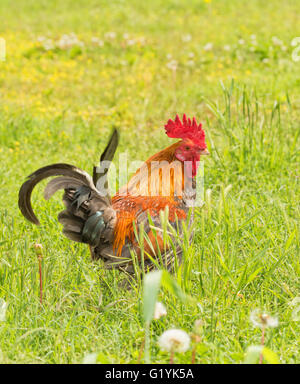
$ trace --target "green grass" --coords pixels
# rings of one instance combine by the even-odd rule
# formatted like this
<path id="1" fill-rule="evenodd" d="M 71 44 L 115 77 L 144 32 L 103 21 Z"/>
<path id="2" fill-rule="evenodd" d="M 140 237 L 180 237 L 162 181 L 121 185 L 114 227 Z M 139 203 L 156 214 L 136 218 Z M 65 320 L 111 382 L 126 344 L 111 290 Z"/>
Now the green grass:
<path id="1" fill-rule="evenodd" d="M 8 303 L 6 320 L 0 323 L 0 362 L 77 363 L 91 352 L 99 352 L 110 362 L 133 363 L 137 361 L 143 338 L 142 284 L 139 280 L 130 291 L 120 286 L 125 277 L 117 271 L 104 271 L 100 262 L 91 262 L 87 246 L 73 243 L 63 237 L 56 216 L 62 206 L 59 195 L 45 203 L 38 187 L 32 202 L 42 224 L 37 228 L 24 220 L 17 208 L 17 191 L 27 175 L 39 167 L 54 162 L 69 162 L 91 172 L 113 126 L 118 125 L 121 131 L 120 153 L 127 151 L 132 160 L 143 160 L 170 143 L 162 128 L 164 123 L 176 113 L 192 115 L 203 121 L 211 156 L 205 160 L 205 206 L 197 212 L 195 239 L 186 257 L 189 268 L 174 278 L 194 301 L 184 303 L 165 289 L 160 290 L 159 300 L 165 303 L 169 315 L 151 324 L 150 331 L 152 362 L 169 362 L 169 356 L 158 349 L 157 339 L 164 330 L 174 327 L 191 332 L 197 319 L 204 321 L 196 359 L 198 363 L 239 363 L 244 361 L 246 348 L 260 343 L 260 331 L 249 322 L 249 313 L 256 308 L 262 308 L 279 317 L 279 327 L 267 331 L 266 346 L 276 353 L 282 363 L 299 363 L 299 324 L 293 316 L 292 300 L 299 297 L 299 157 L 299 62 L 292 62 L 290 41 L 299 34 L 297 14 L 299 1 L 269 1 L 262 10 L 260 1 L 237 1 L 213 0 L 208 3 L 199 1 L 157 0 L 145 3 L 136 0 L 107 2 L 101 1 L 1 1 L 0 5 L 0 37 L 6 38 L 7 56 L 5 62 L 0 62 L 0 166 L 1 178 L 0 297 Z M 56 41 L 64 34 L 73 32 L 85 43 L 81 48 L 45 50 L 37 40 L 40 35 Z M 40 305 L 37 257 L 32 246 L 36 242 L 44 244 L 43 280 L 44 304 Z M 188 363 L 192 360 L 191 351 L 175 357 L 176 362 Z M 104 41 L 104 47 L 96 46 L 90 41 L 94 35 Z M 178 69 L 174 71 L 167 65 L 174 59 Z M 114 40 L 104 35 L 111 31 L 117 33 Z M 126 43 L 125 32 L 137 43 Z M 203 48 L 209 43 L 214 43 L 211 51 Z M 277 36 L 283 43 L 278 45 L 272 36 Z M 253 44 L 253 33 L 258 44 Z"/>

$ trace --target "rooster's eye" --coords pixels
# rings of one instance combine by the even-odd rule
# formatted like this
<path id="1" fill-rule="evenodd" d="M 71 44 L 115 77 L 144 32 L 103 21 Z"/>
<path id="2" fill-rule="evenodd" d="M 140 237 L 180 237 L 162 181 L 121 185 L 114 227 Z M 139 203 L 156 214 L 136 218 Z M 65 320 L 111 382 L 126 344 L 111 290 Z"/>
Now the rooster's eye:
<path id="1" fill-rule="evenodd" d="M 185 147 L 186 150 L 190 150 L 190 147 L 188 146 Z"/>

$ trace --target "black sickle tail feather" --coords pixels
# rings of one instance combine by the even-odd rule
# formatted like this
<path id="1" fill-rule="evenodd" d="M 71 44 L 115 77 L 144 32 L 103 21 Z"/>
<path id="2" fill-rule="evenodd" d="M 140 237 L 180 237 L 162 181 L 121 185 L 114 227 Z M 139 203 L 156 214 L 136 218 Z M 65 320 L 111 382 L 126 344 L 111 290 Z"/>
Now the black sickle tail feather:
<path id="1" fill-rule="evenodd" d="M 111 243 L 116 219 L 116 214 L 111 205 L 111 201 L 110 196 L 106 196 L 96 188 L 92 178 L 88 173 L 72 165 L 60 163 L 62 164 L 53 164 L 39 169 L 30 175 L 21 187 L 19 193 L 19 207 L 24 217 L 33 223 L 39 225 L 39 221 L 33 211 L 31 204 L 31 195 L 34 188 L 40 181 L 52 176 L 57 176 L 48 183 L 44 191 L 44 197 L 48 200 L 53 194 L 59 190 L 64 189 L 65 192 L 63 198 L 66 208 L 58 217 L 59 222 L 64 225 L 63 234 L 74 241 L 83 242 L 95 246 L 99 243 L 100 239 Z M 114 144 L 112 152 L 112 138 L 104 152 L 109 151 L 111 160 L 117 147 Z"/>
<path id="2" fill-rule="evenodd" d="M 112 161 L 118 145 L 119 141 L 119 133 L 117 129 L 114 129 L 114 130 L 106 147 L 100 157 L 100 163 L 106 161 L 110 162 Z M 108 167 L 99 170 L 98 167 L 94 167 L 93 170 L 93 181 L 95 186 L 97 186 L 97 183 L 100 178 L 105 176 L 106 178 L 108 171 Z M 103 184 L 106 189 L 107 189 L 107 178 Z"/>

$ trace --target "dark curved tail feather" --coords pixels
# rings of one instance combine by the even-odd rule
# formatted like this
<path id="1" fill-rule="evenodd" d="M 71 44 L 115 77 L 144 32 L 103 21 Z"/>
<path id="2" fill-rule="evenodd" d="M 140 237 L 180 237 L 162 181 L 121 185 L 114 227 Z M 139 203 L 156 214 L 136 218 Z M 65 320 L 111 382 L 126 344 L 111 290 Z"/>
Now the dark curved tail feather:
<path id="1" fill-rule="evenodd" d="M 24 182 L 20 189 L 19 194 L 19 207 L 24 217 L 33 223 L 39 225 L 40 223 L 33 211 L 31 204 L 31 195 L 34 188 L 39 182 L 49 177 L 54 176 L 64 176 L 64 178 L 59 178 L 60 181 L 62 181 L 60 188 L 56 188 L 54 192 L 50 193 L 49 188 L 45 190 L 46 198 L 51 195 L 58 190 L 69 186 L 68 182 L 70 181 L 70 178 L 76 180 L 76 184 L 87 185 L 92 191 L 97 191 L 95 187 L 92 179 L 90 175 L 84 171 L 70 164 L 59 163 L 57 164 L 53 164 L 39 169 L 30 175 L 28 177 L 28 181 Z M 55 179 L 53 179 L 51 186 L 52 186 Z"/>
<path id="2" fill-rule="evenodd" d="M 65 191 L 63 198 L 66 208 L 64 211 L 59 214 L 58 219 L 64 227 L 63 232 L 67 237 L 73 240 L 90 244 L 92 246 L 96 246 L 101 239 L 105 242 L 111 242 L 116 219 L 116 214 L 111 205 L 111 201 L 110 196 L 98 191 L 94 183 L 93 179 L 89 174 L 73 165 L 62 163 L 58 163 L 41 168 L 31 174 L 21 187 L 19 193 L 19 207 L 24 217 L 38 226 L 40 223 L 33 210 L 31 203 L 31 197 L 34 187 L 41 181 L 49 177 L 57 176 L 48 183 L 44 191 L 44 197 L 48 200 L 53 194 L 59 190 L 64 189 Z M 118 145 L 118 133 L 115 129 L 107 146 L 101 157 L 111 161 Z M 103 176 L 106 176 L 107 170 L 106 170 Z"/>
<path id="3" fill-rule="evenodd" d="M 111 162 L 113 160 L 119 141 L 119 133 L 117 129 L 114 129 L 114 130 L 106 147 L 100 157 L 100 165 L 101 163 L 102 162 L 107 161 Z M 102 177 L 106 177 L 107 176 L 108 168 L 105 168 L 99 172 L 98 171 L 97 167 L 93 167 L 93 181 L 95 186 L 97 186 L 97 184 L 98 180 Z M 103 184 L 107 190 L 107 179 Z"/>

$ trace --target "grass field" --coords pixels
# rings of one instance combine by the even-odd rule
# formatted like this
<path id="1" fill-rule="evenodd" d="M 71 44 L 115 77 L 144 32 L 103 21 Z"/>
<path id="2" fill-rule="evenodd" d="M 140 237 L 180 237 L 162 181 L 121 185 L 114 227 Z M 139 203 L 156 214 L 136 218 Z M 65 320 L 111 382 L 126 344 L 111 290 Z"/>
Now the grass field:
<path id="1" fill-rule="evenodd" d="M 159 299 L 167 308 L 167 316 L 153 323 L 150 329 L 152 363 L 169 362 L 169 356 L 158 349 L 157 340 L 163 331 L 175 327 L 191 332 L 197 318 L 203 322 L 196 358 L 196 363 L 240 363 L 244 361 L 247 348 L 260 343 L 261 330 L 254 327 L 249 318 L 251 311 L 259 307 L 279 318 L 279 326 L 266 331 L 266 346 L 277 355 L 281 363 L 299 363 L 300 322 L 296 320 L 300 305 L 299 222 L 299 185 L 300 63 L 292 59 L 292 40 L 299 35 L 299 0 L 271 0 L 262 6 L 259 0 L 154 1 L 44 0 L 0 0 L 0 37 L 6 40 L 6 61 L 0 61 L 0 169 L 1 176 L 0 223 L 0 296 L 7 304 L 6 316 L 0 322 L 0 363 L 81 363 L 89 353 L 99 353 L 99 360 L 115 363 L 137 363 L 143 338 L 142 289 L 140 281 L 130 291 L 119 287 L 125 276 L 116 271 L 104 271 L 100 262 L 91 262 L 87 247 L 70 241 L 63 237 L 56 217 L 62 206 L 59 195 L 48 202 L 43 200 L 40 187 L 34 194 L 33 204 L 42 224 L 38 228 L 25 221 L 17 207 L 17 191 L 27 175 L 39 167 L 56 162 L 68 162 L 91 172 L 113 126 L 119 126 L 121 133 L 120 153 L 127 151 L 131 160 L 144 160 L 172 142 L 164 133 L 163 124 L 177 113 L 186 113 L 203 122 L 211 156 L 205 160 L 205 206 L 197 211 L 196 233 L 190 252 L 190 269 L 183 277 L 175 276 L 179 284 L 195 301 L 183 303 L 166 290 L 160 290 Z M 33 243 L 41 243 L 44 249 L 43 268 L 44 303 L 40 306 L 38 265 Z M 190 363 L 192 353 L 175 355 L 175 362 Z"/>

